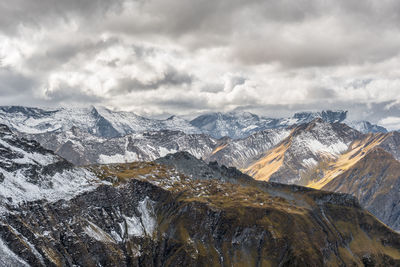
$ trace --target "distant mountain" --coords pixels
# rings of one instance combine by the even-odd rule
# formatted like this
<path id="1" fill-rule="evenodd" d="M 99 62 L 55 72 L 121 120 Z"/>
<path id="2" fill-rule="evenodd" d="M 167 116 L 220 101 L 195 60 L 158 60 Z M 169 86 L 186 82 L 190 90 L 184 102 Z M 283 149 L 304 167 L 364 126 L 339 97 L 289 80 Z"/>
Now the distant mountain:
<path id="1" fill-rule="evenodd" d="M 199 129 L 204 133 L 206 133 L 216 138 L 226 137 L 227 136 L 233 138 L 242 138 L 246 137 L 255 132 L 267 129 L 277 128 L 279 124 L 279 119 L 270 119 L 264 118 L 248 112 L 237 112 L 221 113 L 217 113 L 211 113 L 200 116 L 190 121 L 191 125 Z"/>
<path id="2" fill-rule="evenodd" d="M 64 159 L 56 155 L 51 151 L 41 147 L 39 143 L 20 138 L 13 134 L 6 125 L 0 125 L 0 212 L 1 210 L 1 203 L 16 204 L 28 201 L 32 201 L 40 199 L 46 199 L 50 201 L 55 201 L 61 199 L 68 199 L 78 194 L 92 189 L 96 187 L 95 176 L 87 170 L 75 167 Z"/>
<path id="3" fill-rule="evenodd" d="M 190 122 L 193 126 L 199 129 L 203 132 L 217 138 L 228 136 L 235 139 L 247 137 L 256 132 L 268 129 L 279 129 L 311 122 L 315 119 L 319 118 L 328 123 L 343 122 L 363 133 L 374 132 L 387 132 L 387 130 L 380 126 L 372 124 L 366 121 L 347 121 L 347 111 L 327 111 L 315 112 L 303 112 L 295 113 L 293 117 L 285 118 L 269 118 L 260 116 L 246 112 L 213 113 L 201 115 Z"/>
<path id="4" fill-rule="evenodd" d="M 279 143 L 255 157 L 249 157 L 246 165 L 241 167 L 243 171 L 258 180 L 291 184 L 305 185 L 312 188 L 352 194 L 359 199 L 360 203 L 381 220 L 395 229 L 400 230 L 400 212 L 399 208 L 400 194 L 398 190 L 400 183 L 399 169 L 400 165 L 400 133 L 396 132 L 384 133 L 371 133 L 364 135 L 342 123 L 327 123 L 320 119 L 315 120 L 295 127 L 288 136 Z M 233 152 L 221 148 L 215 154 L 220 154 L 216 159 L 227 157 Z"/>
<path id="5" fill-rule="evenodd" d="M 373 124 L 367 121 L 345 121 L 346 124 L 362 133 L 387 133 L 388 131 L 387 129 L 381 126 Z"/>
<path id="6" fill-rule="evenodd" d="M 261 155 L 273 147 L 287 137 L 290 133 L 292 129 L 281 128 L 276 129 L 270 129 L 264 130 L 254 133 L 247 137 L 242 139 L 227 139 L 227 138 L 219 140 L 219 144 L 213 150 L 206 159 L 208 161 L 216 161 L 227 166 L 233 166 L 237 168 L 244 168 L 246 167 Z"/>
<path id="7" fill-rule="evenodd" d="M 206 156 L 213 151 L 214 147 L 218 146 L 218 140 L 203 134 L 189 134 L 179 131 L 163 130 L 130 134 L 116 138 L 101 138 L 81 130 L 79 128 L 73 127 L 72 129 L 64 132 L 35 134 L 25 135 L 25 138 L 36 140 L 48 149 L 53 151 L 76 165 L 100 164 L 119 163 L 138 161 L 151 161 L 168 154 L 180 151 L 186 151 L 199 158 Z"/>
<path id="8" fill-rule="evenodd" d="M 276 146 L 266 151 L 262 154 L 243 170 L 257 180 L 273 181 L 288 184 L 303 184 L 303 176 L 315 167 L 320 161 L 334 159 L 347 150 L 350 143 L 361 136 L 359 132 L 351 128 L 344 124 L 336 122 L 332 123 L 325 122 L 320 117 L 311 122 L 299 125 L 293 129 L 289 136 Z"/>
<path id="9" fill-rule="evenodd" d="M 358 122 L 346 120 L 347 111 L 331 111 L 295 113 L 293 117 L 285 118 L 267 118 L 247 112 L 212 113 L 202 115 L 190 121 L 174 116 L 164 120 L 151 119 L 139 116 L 131 112 L 118 112 L 99 107 L 68 109 L 64 108 L 56 109 L 44 109 L 15 106 L 0 107 L 0 122 L 21 133 L 28 134 L 41 134 L 51 132 L 64 132 L 76 127 L 92 135 L 103 138 L 110 138 L 121 137 L 130 134 L 164 130 L 181 131 L 187 134 L 195 134 L 204 133 L 216 138 L 229 137 L 235 139 L 245 138 L 256 132 L 271 129 L 280 129 L 309 122 L 317 118 L 329 123 L 338 122 L 344 122 L 363 133 L 374 132 L 388 132 L 385 128 L 364 121 Z"/>
<path id="10" fill-rule="evenodd" d="M 58 132 L 69 131 L 73 126 L 93 135 L 104 138 L 109 138 L 120 137 L 129 134 L 147 131 L 170 130 L 181 130 L 187 133 L 200 133 L 200 131 L 192 126 L 185 120 L 175 116 L 165 120 L 158 120 L 145 118 L 137 115 L 131 112 L 116 112 L 103 108 L 96 107 L 68 109 L 64 108 L 58 109 L 43 109 L 12 106 L 8 107 L 0 107 L 0 122 L 21 133 L 34 134 L 40 134 L 50 132 Z"/>

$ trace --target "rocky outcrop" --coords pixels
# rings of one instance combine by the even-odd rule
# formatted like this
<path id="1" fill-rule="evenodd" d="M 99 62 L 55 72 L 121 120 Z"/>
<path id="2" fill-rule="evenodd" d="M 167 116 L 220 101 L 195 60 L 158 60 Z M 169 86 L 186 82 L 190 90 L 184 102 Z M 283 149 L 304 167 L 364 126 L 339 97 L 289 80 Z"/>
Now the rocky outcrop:
<path id="1" fill-rule="evenodd" d="M 283 266 L 362 265 L 368 263 L 372 266 L 399 264 L 400 237 L 360 208 L 354 199 L 345 195 L 322 192 L 303 188 L 257 182 L 245 185 L 228 183 L 218 180 L 193 179 L 170 168 L 152 162 L 93 167 L 100 178 L 113 177 L 120 181 L 111 185 L 102 185 L 91 191 L 82 194 L 70 200 L 61 200 L 57 202 L 35 201 L 8 208 L 0 219 L 0 236 L 3 243 L 15 256 L 14 260 L 34 266 L 162 266 L 178 265 L 189 266 L 224 266 L 228 265 L 263 266 Z M 214 165 L 214 170 L 221 168 Z"/>

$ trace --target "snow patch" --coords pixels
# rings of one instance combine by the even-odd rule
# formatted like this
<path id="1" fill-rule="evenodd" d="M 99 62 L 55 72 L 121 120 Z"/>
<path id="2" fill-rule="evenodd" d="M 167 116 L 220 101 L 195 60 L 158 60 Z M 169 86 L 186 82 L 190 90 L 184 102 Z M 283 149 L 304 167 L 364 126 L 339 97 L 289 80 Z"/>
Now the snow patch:
<path id="1" fill-rule="evenodd" d="M 40 177 L 40 179 L 51 182 L 51 186 L 44 183 L 41 185 L 40 183 L 36 184 L 26 181 L 26 176 L 19 170 L 13 173 L 0 169 L 4 176 L 4 180 L 0 185 L 0 199 L 6 199 L 11 198 L 13 203 L 18 203 L 26 201 L 33 201 L 41 199 L 45 199 L 51 202 L 54 202 L 61 199 L 69 199 L 84 192 L 95 189 L 100 183 L 97 177 L 92 173 L 85 169 L 77 169 L 65 170 L 61 173 L 57 173 L 53 176 L 46 176 Z"/>
<path id="2" fill-rule="evenodd" d="M 142 222 L 147 235 L 152 236 L 153 233 L 155 229 L 156 223 L 154 213 L 154 202 L 152 201 L 146 196 L 146 197 L 143 201 L 139 202 L 138 210 L 140 211 L 141 215 Z"/>
<path id="3" fill-rule="evenodd" d="M 11 251 L 1 238 L 0 241 L 0 266 L 30 266 L 12 251 Z"/>
<path id="4" fill-rule="evenodd" d="M 317 165 L 319 163 L 313 158 L 307 158 L 309 159 L 305 159 L 301 162 L 303 162 L 302 165 L 307 168 L 311 168 Z"/>
<path id="5" fill-rule="evenodd" d="M 103 154 L 99 155 L 99 160 L 97 161 L 101 164 L 104 164 L 121 163 L 138 161 L 139 159 L 136 153 L 126 150 L 124 155 L 122 154 L 109 155 L 105 155 Z"/>
<path id="6" fill-rule="evenodd" d="M 130 217 L 124 216 L 125 221 L 127 230 L 128 236 L 142 237 L 146 236 L 152 236 L 156 226 L 156 222 L 153 208 L 154 202 L 147 197 L 144 200 L 140 201 L 138 206 L 138 210 L 141 214 L 140 217 L 132 216 Z M 119 226 L 123 229 L 123 224 Z"/>
<path id="7" fill-rule="evenodd" d="M 114 239 L 107 233 L 95 224 L 89 221 L 88 222 L 89 225 L 84 228 L 84 232 L 89 236 L 98 241 L 108 243 L 115 243 Z"/>

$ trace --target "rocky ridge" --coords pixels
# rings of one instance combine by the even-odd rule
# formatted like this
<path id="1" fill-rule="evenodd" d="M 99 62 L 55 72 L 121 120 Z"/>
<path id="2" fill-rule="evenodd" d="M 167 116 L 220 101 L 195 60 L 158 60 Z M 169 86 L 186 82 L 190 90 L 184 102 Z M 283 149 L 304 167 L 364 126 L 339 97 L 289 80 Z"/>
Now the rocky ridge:
<path id="1" fill-rule="evenodd" d="M 74 179 L 87 181 L 92 186 L 68 196 L 58 194 L 58 199 L 49 198 L 44 187 L 38 186 L 36 197 L 19 202 L 0 198 L 0 264 L 7 266 L 165 266 L 171 265 L 196 266 L 223 266 L 228 265 L 243 266 L 319 266 L 323 265 L 340 266 L 345 265 L 394 266 L 400 264 L 400 236 L 388 228 L 359 206 L 357 200 L 349 195 L 319 191 L 298 186 L 286 185 L 256 181 L 236 169 L 221 166 L 216 163 L 206 163 L 184 152 L 169 155 L 154 162 L 139 162 L 119 164 L 98 165 L 84 168 L 73 167 L 35 142 L 23 140 L 14 135 L 2 125 L 0 140 L 9 144 L 8 150 L 20 153 L 17 159 L 28 159 L 33 152 L 51 158 L 51 163 L 35 162 L 29 164 L 44 167 L 59 162 L 64 162 L 53 169 L 53 173 L 64 177 L 66 172 L 74 170 Z M 21 179 L 30 184 L 35 184 L 24 176 L 14 176 L 14 182 Z M 65 179 L 63 187 L 75 181 Z M 8 158 L 0 158 L 0 162 L 6 162 Z M 29 166 L 16 166 L 18 170 Z M 0 184 L 0 189 L 4 188 L 4 180 Z M 47 175 L 39 172 L 38 177 Z"/>

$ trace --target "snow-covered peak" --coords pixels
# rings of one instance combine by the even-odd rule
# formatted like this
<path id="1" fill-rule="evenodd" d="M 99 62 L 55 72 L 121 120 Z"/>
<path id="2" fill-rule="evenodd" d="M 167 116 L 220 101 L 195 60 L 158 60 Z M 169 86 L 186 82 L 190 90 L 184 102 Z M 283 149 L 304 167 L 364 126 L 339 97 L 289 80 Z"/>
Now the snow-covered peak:
<path id="1" fill-rule="evenodd" d="M 225 113 L 211 113 L 202 115 L 191 121 L 192 125 L 200 129 L 205 133 L 217 138 L 228 136 L 234 138 L 243 138 L 248 136 L 255 132 L 268 129 L 284 128 L 298 124 L 308 123 L 317 118 L 320 118 L 328 123 L 341 122 L 346 119 L 347 111 L 331 111 L 314 112 L 307 112 L 295 113 L 293 117 L 283 118 L 269 118 L 246 112 L 236 111 Z"/>
<path id="2" fill-rule="evenodd" d="M 292 134 L 292 139 L 291 148 L 295 154 L 299 155 L 303 154 L 312 157 L 326 156 L 329 157 L 335 157 L 345 151 L 357 135 L 358 137 L 358 132 L 343 124 L 334 124 L 326 122 L 321 119 L 315 119 L 314 121 L 296 128 Z"/>
<path id="3" fill-rule="evenodd" d="M 131 112 L 113 111 L 102 107 L 76 108 L 44 109 L 12 106 L 10 107 L 0 107 L 0 122 L 7 125 L 16 131 L 27 134 L 37 134 L 49 132 L 56 132 L 67 131 L 74 127 L 80 128 L 80 129 L 96 136 L 107 138 L 121 137 L 128 134 L 149 131 L 166 130 L 180 130 L 189 133 L 197 133 L 201 132 L 187 121 L 178 117 L 171 119 L 164 120 L 150 119 L 143 117 Z"/>
<path id="4" fill-rule="evenodd" d="M 0 203 L 11 203 L 16 204 L 25 201 L 31 201 L 41 199 L 46 199 L 50 201 L 54 201 L 60 199 L 67 199 L 87 190 L 94 188 L 96 183 L 91 183 L 96 180 L 95 175 L 84 169 L 76 169 L 70 163 L 40 146 L 37 142 L 19 138 L 12 133 L 6 125 L 0 125 Z"/>
<path id="5" fill-rule="evenodd" d="M 341 110 L 332 111 L 330 110 L 323 110 L 325 111 L 317 112 L 300 112 L 293 114 L 293 118 L 298 121 L 296 122 L 297 124 L 310 122 L 315 119 L 320 117 L 323 121 L 331 123 L 344 121 L 347 117 L 347 111 Z"/>
<path id="6" fill-rule="evenodd" d="M 0 123 L 6 124 L 14 130 L 26 134 L 37 134 L 67 131 L 74 127 L 98 137 L 109 138 L 121 137 L 129 134 L 149 131 L 170 130 L 182 131 L 188 134 L 205 133 L 215 138 L 228 137 L 236 139 L 247 137 L 254 133 L 262 130 L 284 128 L 310 122 L 317 118 L 330 123 L 346 121 L 347 111 L 337 110 L 339 111 L 303 112 L 295 113 L 292 117 L 284 118 L 270 118 L 243 111 L 235 111 L 224 113 L 218 112 L 205 114 L 197 117 L 190 122 L 178 116 L 173 116 L 164 120 L 146 118 L 131 112 L 113 111 L 103 107 L 73 108 L 45 109 L 12 106 L 7 107 L 0 107 Z M 361 132 L 385 132 L 385 128 L 365 122 L 345 122 Z"/>
<path id="7" fill-rule="evenodd" d="M 345 121 L 346 124 L 362 133 L 387 133 L 388 131 L 387 129 L 381 126 L 374 124 L 371 123 L 367 121 Z"/>

